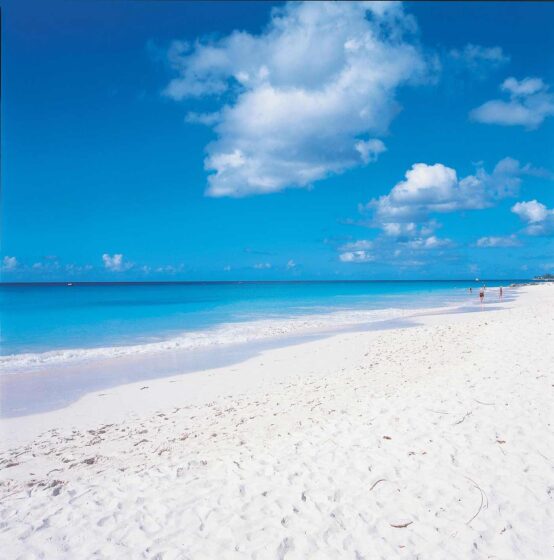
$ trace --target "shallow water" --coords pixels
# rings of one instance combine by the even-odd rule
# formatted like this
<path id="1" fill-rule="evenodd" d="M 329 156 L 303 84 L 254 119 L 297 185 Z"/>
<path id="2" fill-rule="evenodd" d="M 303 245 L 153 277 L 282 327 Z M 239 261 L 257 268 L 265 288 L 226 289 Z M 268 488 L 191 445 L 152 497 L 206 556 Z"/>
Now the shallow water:
<path id="1" fill-rule="evenodd" d="M 268 336 L 287 327 L 292 318 L 297 324 L 304 321 L 346 324 L 388 318 L 388 310 L 440 306 L 455 302 L 475 301 L 478 294 L 468 295 L 468 287 L 476 287 L 476 282 L 458 281 L 443 281 L 415 282 L 282 282 L 103 284 L 50 285 L 0 285 L 0 356 L 20 356 L 8 361 L 10 367 L 35 363 L 39 354 L 58 353 L 58 362 L 66 361 L 76 353 L 66 350 L 77 350 L 80 356 L 83 350 L 104 349 L 91 355 L 106 355 L 126 353 L 120 348 L 132 346 L 132 353 L 141 352 L 140 346 L 162 344 L 160 349 L 175 348 L 189 348 L 233 341 L 248 341 L 265 329 Z M 6 360 L 0 357 L 0 367 L 4 372 Z"/>
<path id="2" fill-rule="evenodd" d="M 88 393 L 108 390 L 119 385 L 162 378 L 220 367 L 228 367 L 253 357 L 266 350 L 305 342 L 345 332 L 392 329 L 416 326 L 422 316 L 440 313 L 461 313 L 491 311 L 499 308 L 490 303 L 482 307 L 471 301 L 463 305 L 453 305 L 440 309 L 431 308 L 416 310 L 403 318 L 396 318 L 353 325 L 336 325 L 331 329 L 321 329 L 315 331 L 276 336 L 244 343 L 232 343 L 202 348 L 184 349 L 172 349 L 162 352 L 91 358 L 63 363 L 48 364 L 20 371 L 16 374 L 0 373 L 0 417 L 14 417 L 51 411 L 68 406 Z"/>

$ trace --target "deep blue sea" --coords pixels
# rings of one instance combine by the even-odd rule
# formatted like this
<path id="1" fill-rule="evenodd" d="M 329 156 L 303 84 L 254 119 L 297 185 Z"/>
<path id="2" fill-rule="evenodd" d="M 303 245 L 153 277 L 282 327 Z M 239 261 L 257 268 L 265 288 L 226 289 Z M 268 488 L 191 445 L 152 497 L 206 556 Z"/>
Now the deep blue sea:
<path id="1" fill-rule="evenodd" d="M 200 332 L 208 332 L 225 327 L 228 334 L 239 327 L 257 329 L 256 325 L 267 325 L 269 320 L 279 324 L 291 318 L 317 320 L 324 317 L 333 321 L 347 321 L 352 319 L 352 313 L 434 306 L 456 303 L 473 304 L 477 301 L 476 281 L 372 281 L 368 282 L 249 282 L 219 283 L 171 283 L 38 285 L 34 284 L 0 285 L 0 355 L 49 352 L 67 349 L 86 349 L 149 344 Z M 490 281 L 489 285 L 508 284 L 512 280 Z M 474 294 L 470 296 L 467 289 L 474 287 Z"/>

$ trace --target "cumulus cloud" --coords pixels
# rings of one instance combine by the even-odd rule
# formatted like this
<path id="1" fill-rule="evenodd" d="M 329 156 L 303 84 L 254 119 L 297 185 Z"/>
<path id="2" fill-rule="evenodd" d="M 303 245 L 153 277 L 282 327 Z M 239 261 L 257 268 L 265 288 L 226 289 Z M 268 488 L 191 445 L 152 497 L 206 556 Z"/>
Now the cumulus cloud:
<path id="1" fill-rule="evenodd" d="M 481 70 L 488 67 L 498 67 L 509 62 L 510 57 L 503 52 L 502 48 L 498 46 L 488 47 L 469 43 L 462 49 L 454 49 L 449 52 L 452 59 L 458 61 L 471 70 Z"/>
<path id="2" fill-rule="evenodd" d="M 356 241 L 350 242 L 343 244 L 340 248 L 341 251 L 352 251 L 365 250 L 369 250 L 373 248 L 373 242 L 369 240 L 358 240 Z"/>
<path id="3" fill-rule="evenodd" d="M 340 261 L 348 263 L 364 263 L 369 262 L 375 260 L 373 255 L 371 255 L 368 251 L 362 250 L 358 250 L 354 251 L 347 251 L 339 254 Z"/>
<path id="4" fill-rule="evenodd" d="M 0 264 L 1 271 L 10 271 L 17 270 L 23 273 L 34 275 L 45 278 L 60 278 L 62 279 L 68 275 L 73 276 L 78 276 L 91 271 L 95 268 L 90 264 L 60 263 L 57 257 L 53 256 L 47 256 L 42 260 L 29 264 L 19 263 L 15 257 L 5 256 Z"/>
<path id="5" fill-rule="evenodd" d="M 18 262 L 16 257 L 14 256 L 9 256 L 5 255 L 2 261 L 2 269 L 6 271 L 10 271 L 15 270 L 18 266 Z"/>
<path id="6" fill-rule="evenodd" d="M 355 166 L 372 162 L 386 150 L 383 141 L 376 137 L 385 134 L 391 121 L 400 109 L 395 97 L 397 89 L 404 84 L 417 83 L 429 76 L 430 65 L 418 45 L 416 21 L 397 3 L 345 2 L 308 2 L 288 4 L 272 10 L 270 20 L 264 31 L 258 35 L 236 31 L 218 40 L 197 41 L 193 46 L 175 41 L 168 53 L 168 58 L 177 76 L 165 87 L 164 94 L 175 100 L 212 97 L 217 109 L 209 113 L 189 113 L 187 120 L 213 126 L 217 137 L 207 148 L 205 167 L 209 172 L 207 194 L 211 196 L 239 196 L 275 192 L 288 187 L 306 187 L 316 181 Z"/>
<path id="7" fill-rule="evenodd" d="M 536 200 L 517 202 L 510 210 L 521 218 L 524 222 L 528 224 L 524 231 L 526 234 L 534 236 L 545 236 L 554 235 L 554 209 L 551 209 Z"/>
<path id="8" fill-rule="evenodd" d="M 102 260 L 105 268 L 108 270 L 118 272 L 124 271 L 129 269 L 134 265 L 131 263 L 125 262 L 122 254 L 116 254 L 110 255 L 105 252 L 102 256 Z"/>
<path id="9" fill-rule="evenodd" d="M 512 208 L 512 212 L 516 213 L 521 218 L 529 223 L 536 223 L 544 221 L 547 218 L 549 211 L 545 205 L 535 200 L 525 202 L 517 202 Z"/>
<path id="10" fill-rule="evenodd" d="M 521 243 L 514 234 L 509 236 L 487 236 L 479 238 L 476 243 L 476 246 L 482 248 L 497 248 L 516 247 L 521 246 Z"/>
<path id="11" fill-rule="evenodd" d="M 372 139 L 367 141 L 363 141 L 361 140 L 354 145 L 355 149 L 360 155 L 364 163 L 367 163 L 377 161 L 378 155 L 386 151 L 386 147 L 382 141 L 378 139 Z"/>
<path id="12" fill-rule="evenodd" d="M 350 241 L 336 246 L 339 260 L 344 263 L 363 263 L 374 262 L 382 264 L 388 264 L 397 268 L 421 266 L 425 263 L 431 265 L 439 255 L 442 261 L 455 259 L 456 255 L 449 250 L 457 245 L 450 239 L 427 234 L 410 237 L 396 237 L 384 235 L 380 235 L 371 240 L 363 239 Z"/>
<path id="13" fill-rule="evenodd" d="M 370 251 L 374 246 L 373 242 L 369 240 L 356 240 L 344 244 L 339 247 L 339 261 L 347 263 L 365 263 L 375 260 L 375 256 Z"/>
<path id="14" fill-rule="evenodd" d="M 535 129 L 542 124 L 545 118 L 554 115 L 554 95 L 549 92 L 549 87 L 541 78 L 527 77 L 520 81 L 511 76 L 503 82 L 500 89 L 508 94 L 509 100 L 494 99 L 485 103 L 470 112 L 470 116 L 473 120 L 484 123 L 511 126 L 519 125 L 531 129 Z"/>
<path id="15" fill-rule="evenodd" d="M 291 259 L 287 262 L 286 267 L 286 268 L 290 270 L 290 269 L 294 269 L 297 265 L 293 259 Z"/>
<path id="16" fill-rule="evenodd" d="M 65 267 L 62 266 L 56 256 L 46 256 L 43 261 L 39 261 L 34 263 L 31 267 L 32 271 L 36 272 L 52 274 L 53 273 L 57 273 L 65 268 L 67 270 L 67 266 L 76 266 L 74 265 L 66 264 Z"/>
<path id="17" fill-rule="evenodd" d="M 376 227 L 380 227 L 385 235 L 394 238 L 411 238 L 421 236 L 425 237 L 431 235 L 436 228 L 440 226 L 436 221 L 430 221 L 421 225 L 414 222 L 407 222 L 403 223 L 399 222 L 386 222 L 376 225 Z"/>
<path id="18" fill-rule="evenodd" d="M 433 234 L 428 237 L 420 237 L 406 242 L 406 244 L 409 248 L 418 250 L 419 249 L 436 249 L 450 247 L 454 245 L 453 241 L 449 239 L 445 238 L 439 238 Z"/>
<path id="19" fill-rule="evenodd" d="M 508 92 L 515 97 L 523 97 L 535 94 L 548 88 L 541 78 L 531 78 L 527 77 L 520 81 L 512 77 L 505 80 L 501 86 L 501 89 Z"/>
<path id="20" fill-rule="evenodd" d="M 271 263 L 265 262 L 261 263 L 257 263 L 252 266 L 254 267 L 252 268 L 261 270 L 266 269 L 271 269 L 272 267 Z"/>
<path id="21" fill-rule="evenodd" d="M 496 200 L 517 195 L 521 181 L 521 175 L 535 172 L 529 165 L 522 167 L 518 161 L 511 158 L 505 158 L 498 162 L 490 175 L 480 166 L 475 174 L 459 179 L 456 170 L 440 163 L 434 164 L 416 163 L 406 172 L 404 180 L 396 184 L 388 194 L 372 200 L 361 208 L 362 212 L 369 210 L 373 212 L 372 226 L 382 229 L 385 235 L 393 237 L 428 237 L 439 224 L 430 219 L 431 214 L 447 213 L 461 210 L 480 209 L 492 206 Z"/>

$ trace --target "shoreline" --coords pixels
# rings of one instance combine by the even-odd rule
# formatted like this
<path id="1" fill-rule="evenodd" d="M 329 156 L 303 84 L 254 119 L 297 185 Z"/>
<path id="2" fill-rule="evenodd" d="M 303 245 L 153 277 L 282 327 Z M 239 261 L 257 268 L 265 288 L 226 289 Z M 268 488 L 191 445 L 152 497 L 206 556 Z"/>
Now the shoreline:
<path id="1" fill-rule="evenodd" d="M 305 345 L 315 344 L 323 347 L 339 338 L 359 334 L 371 339 L 385 332 L 416 328 L 427 321 L 441 321 L 458 315 L 492 313 L 516 303 L 520 288 L 512 288 L 512 293 L 506 292 L 503 302 L 489 301 L 482 308 L 476 301 L 431 307 L 378 310 L 378 314 L 386 317 L 367 323 L 347 323 L 335 326 L 333 330 L 310 329 L 241 342 L 231 342 L 206 348 L 158 351 L 151 354 L 127 355 L 58 364 L 54 363 L 52 368 L 38 367 L 22 373 L 0 373 L 0 434 L 4 443 L 11 441 L 19 443 L 38 435 L 38 428 L 53 422 L 58 428 L 68 422 L 64 418 L 79 419 L 75 428 L 84 429 L 94 425 L 98 413 L 104 422 L 121 421 L 128 415 L 142 414 L 153 411 L 152 401 L 156 403 L 160 397 L 162 406 L 170 406 L 165 402 L 164 383 L 190 384 L 193 400 L 197 403 L 196 394 L 207 399 L 205 379 L 214 377 L 221 386 L 235 389 L 235 381 L 228 383 L 228 372 L 239 376 L 244 367 L 275 353 L 288 352 L 296 347 L 302 352 Z M 368 312 L 355 310 L 354 315 L 375 317 L 373 309 Z M 252 375 L 246 388 L 250 389 L 257 384 L 256 376 Z M 138 390 L 140 394 L 130 398 L 126 390 Z M 160 394 L 152 400 L 152 390 L 156 386 Z M 109 402 L 109 395 L 116 395 L 117 405 Z M 239 379 L 238 388 L 242 391 L 244 379 Z M 97 410 L 98 398 L 102 401 L 101 410 Z M 280 376 L 281 372 L 271 371 L 272 376 Z M 22 409 L 16 410 L 21 401 Z M 22 433 L 18 426 L 24 426 Z"/>
<path id="2" fill-rule="evenodd" d="M 552 387 L 554 290 L 547 286 L 519 288 L 517 298 L 485 313 L 420 315 L 417 326 L 384 331 L 350 332 L 265 351 L 233 366 L 119 386 L 102 396 L 94 392 L 68 407 L 45 414 L 0 420 L 6 448 L 0 455 L 2 507 L 0 545 L 12 558 L 29 551 L 51 557 L 97 556 L 102 557 L 232 558 L 441 557 L 550 558 L 554 544 L 554 511 L 552 505 Z"/>
<path id="3" fill-rule="evenodd" d="M 94 346 L 82 348 L 63 348 L 38 352 L 25 352 L 0 356 L 0 373 L 8 374 L 27 373 L 46 366 L 64 366 L 70 363 L 81 364 L 97 359 L 119 358 L 138 354 L 163 356 L 167 352 L 176 350 L 191 351 L 212 346 L 216 347 L 305 334 L 316 334 L 334 326 L 337 330 L 382 321 L 400 319 L 410 312 L 416 312 L 427 308 L 406 308 L 389 307 L 381 309 L 360 310 L 354 309 L 323 313 L 301 314 L 294 316 L 246 321 L 225 322 L 211 328 L 186 331 L 178 335 L 151 342 L 145 342 L 137 344 L 118 344 L 111 346 Z"/>
<path id="4" fill-rule="evenodd" d="M 95 344 L 83 346 L 60 346 L 9 353 L 0 355 L 0 374 L 26 372 L 49 366 L 65 365 L 69 363 L 79 364 L 96 359 L 115 358 L 138 354 L 153 355 L 175 350 L 194 350 L 206 347 L 249 342 L 291 335 L 316 333 L 320 331 L 352 327 L 372 322 L 404 317 L 408 314 L 428 309 L 476 305 L 476 300 L 462 300 L 463 295 L 467 293 L 467 287 L 458 287 L 434 293 L 429 291 L 399 294 L 378 294 L 375 301 L 366 301 L 350 307 L 334 306 L 328 303 L 321 307 L 326 311 L 299 312 L 262 318 L 227 320 L 217 322 L 211 326 L 180 330 L 172 329 L 161 336 L 152 333 L 141 335 L 134 341 L 113 340 L 113 344 Z M 401 303 L 394 298 L 405 298 Z M 388 296 L 393 298 L 387 303 Z"/>
<path id="5" fill-rule="evenodd" d="M 292 346 L 313 340 L 327 339 L 339 334 L 413 327 L 421 317 L 431 314 L 449 314 L 494 311 L 499 303 L 507 304 L 518 296 L 515 291 L 511 294 L 506 293 L 503 302 L 489 301 L 482 307 L 473 299 L 442 302 L 438 305 L 426 307 L 415 306 L 411 307 L 343 311 L 275 320 L 271 319 L 248 323 L 245 331 L 243 324 L 224 324 L 221 330 L 228 334 L 222 341 L 209 337 L 210 331 L 197 331 L 201 345 L 189 347 L 180 345 L 181 338 L 174 338 L 163 342 L 145 345 L 56 351 L 31 356 L 37 357 L 54 355 L 54 359 L 28 365 L 23 354 L 14 357 L 26 365 L 20 369 L 4 372 L 0 366 L 0 419 L 44 413 L 66 407 L 89 393 L 108 390 L 124 384 L 153 381 L 157 379 L 235 365 L 269 350 Z M 41 396 L 33 401 L 32 395 Z M 2 364 L 10 367 L 11 361 Z M 242 336 L 247 332 L 253 336 Z"/>

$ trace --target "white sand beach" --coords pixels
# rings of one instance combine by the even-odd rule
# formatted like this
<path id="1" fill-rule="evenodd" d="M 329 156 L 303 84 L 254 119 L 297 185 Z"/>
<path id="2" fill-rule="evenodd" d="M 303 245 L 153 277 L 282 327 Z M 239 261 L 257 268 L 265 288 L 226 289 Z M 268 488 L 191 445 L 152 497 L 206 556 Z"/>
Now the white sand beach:
<path id="1" fill-rule="evenodd" d="M 0 487 L 0 557 L 10 559 L 144 558 L 153 559 L 392 559 L 550 559 L 554 557 L 554 366 L 554 284 L 517 288 L 517 297 L 488 311 L 460 314 L 428 314 L 410 328 L 348 333 L 264 352 L 242 363 L 223 368 L 126 385 L 88 395 L 66 408 L 44 414 L 1 420 Z"/>

